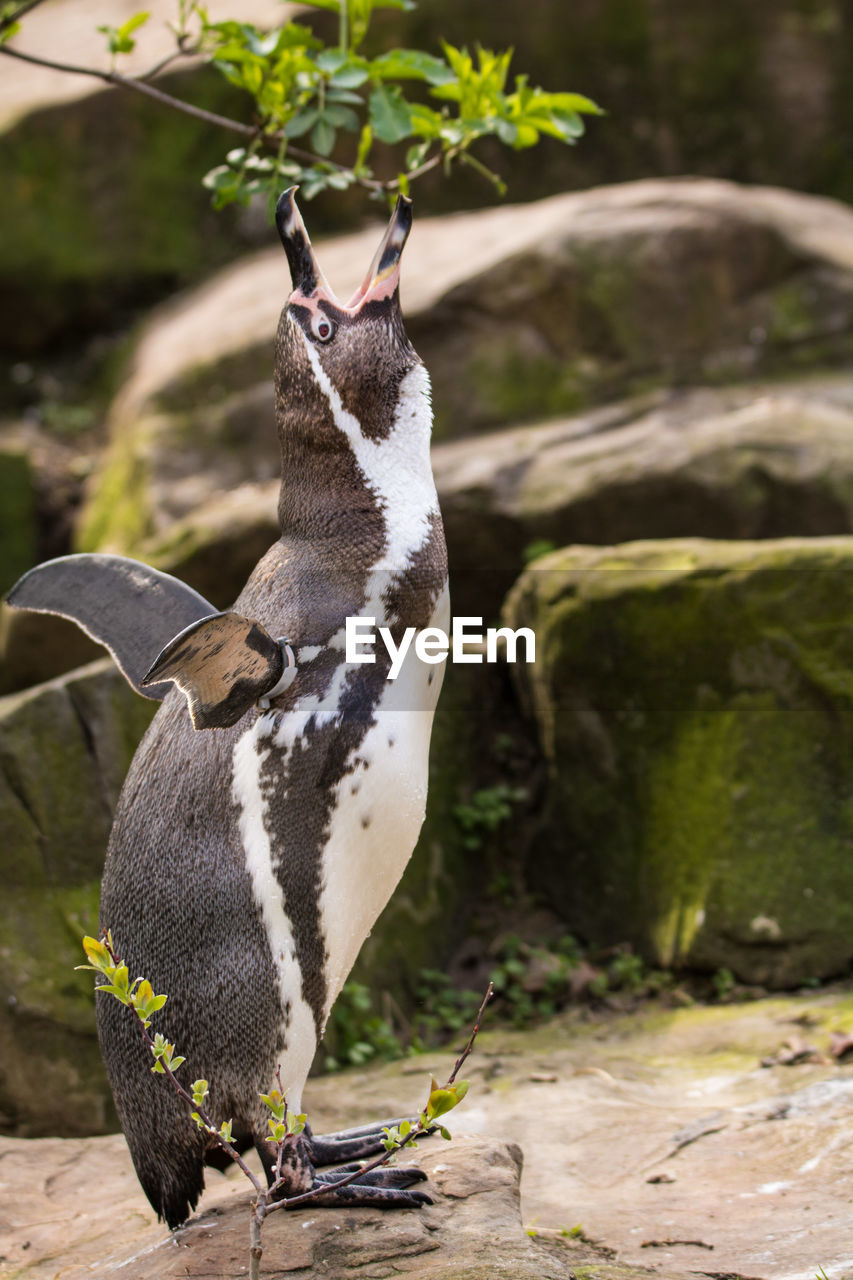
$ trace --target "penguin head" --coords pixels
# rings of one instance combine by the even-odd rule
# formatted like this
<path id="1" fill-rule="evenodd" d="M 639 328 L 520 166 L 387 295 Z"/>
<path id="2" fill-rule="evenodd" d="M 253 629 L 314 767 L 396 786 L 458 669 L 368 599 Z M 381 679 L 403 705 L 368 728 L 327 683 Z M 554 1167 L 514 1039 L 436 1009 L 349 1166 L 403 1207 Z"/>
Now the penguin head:
<path id="1" fill-rule="evenodd" d="M 290 268 L 294 288 L 285 305 L 279 326 L 276 357 L 276 383 L 280 432 L 285 435 L 312 433 L 319 444 L 327 413 L 310 413 L 312 398 L 322 405 L 332 395 L 358 423 L 364 437 L 378 439 L 388 432 L 399 387 L 408 373 L 420 362 L 405 333 L 399 301 L 400 258 L 412 224 L 412 202 L 401 195 L 363 283 L 346 304 L 339 300 L 326 280 L 316 258 L 291 188 L 277 201 L 276 222 Z"/>

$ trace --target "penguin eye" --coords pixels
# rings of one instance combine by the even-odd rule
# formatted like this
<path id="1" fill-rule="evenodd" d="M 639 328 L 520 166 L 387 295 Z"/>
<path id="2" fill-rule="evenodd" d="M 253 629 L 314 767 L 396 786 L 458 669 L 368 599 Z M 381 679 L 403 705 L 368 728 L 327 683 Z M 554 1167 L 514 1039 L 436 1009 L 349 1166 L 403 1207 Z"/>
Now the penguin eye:
<path id="1" fill-rule="evenodd" d="M 320 342 L 329 342 L 335 333 L 335 324 L 325 315 L 321 313 L 312 316 L 311 324 L 311 328 L 314 335 Z"/>

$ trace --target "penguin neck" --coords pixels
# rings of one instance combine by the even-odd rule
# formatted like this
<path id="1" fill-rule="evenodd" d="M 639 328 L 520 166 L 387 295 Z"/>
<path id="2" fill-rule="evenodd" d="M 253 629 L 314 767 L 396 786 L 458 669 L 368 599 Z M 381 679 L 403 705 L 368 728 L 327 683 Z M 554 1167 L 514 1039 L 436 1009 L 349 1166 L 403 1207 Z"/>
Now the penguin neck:
<path id="1" fill-rule="evenodd" d="M 402 569 L 421 546 L 438 507 L 429 454 L 431 419 L 429 376 L 419 362 L 403 376 L 387 411 L 387 431 L 366 436 L 355 413 L 346 408 L 318 364 L 310 379 L 300 380 L 299 395 L 294 397 L 292 387 L 277 386 L 276 411 L 282 458 L 282 480 L 279 504 L 279 520 L 283 539 L 322 543 L 333 553 L 337 544 L 350 560 L 355 550 L 367 568 Z"/>

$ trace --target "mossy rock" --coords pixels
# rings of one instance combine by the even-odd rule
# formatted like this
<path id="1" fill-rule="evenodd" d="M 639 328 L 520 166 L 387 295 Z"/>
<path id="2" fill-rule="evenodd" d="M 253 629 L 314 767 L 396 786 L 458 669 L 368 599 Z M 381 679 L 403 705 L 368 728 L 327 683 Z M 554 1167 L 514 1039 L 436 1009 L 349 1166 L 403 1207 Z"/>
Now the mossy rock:
<path id="1" fill-rule="evenodd" d="M 18 577 L 32 565 L 36 557 L 37 528 L 35 491 L 32 469 L 25 449 L 0 448 L 0 598 L 11 587 Z"/>
<path id="2" fill-rule="evenodd" d="M 498 258 L 454 286 L 432 307 L 410 317 L 409 328 L 414 344 L 435 376 L 436 438 L 445 439 L 520 420 L 572 412 L 624 396 L 699 383 L 730 383 L 752 376 L 844 363 L 853 349 L 853 216 L 841 207 L 790 193 L 702 180 L 635 182 L 553 199 L 519 212 L 518 224 Z M 820 223 L 827 229 L 824 240 L 810 234 Z"/>
<path id="3" fill-rule="evenodd" d="M 0 859 L 4 885 L 0 954 L 0 1031 L 5 1047 L 0 1066 L 0 1126 L 25 1135 L 99 1133 L 114 1126 L 114 1114 L 97 1047 L 90 977 L 73 971 L 82 958 L 81 937 L 96 930 L 100 878 L 114 806 L 132 755 L 157 705 L 136 695 L 110 661 L 101 661 L 64 678 L 0 700 Z"/>
<path id="4" fill-rule="evenodd" d="M 454 596 L 460 601 L 459 577 L 464 578 L 465 612 L 495 612 L 531 553 L 572 544 L 606 544 L 637 539 L 693 536 L 742 539 L 853 533 L 853 379 L 845 373 L 638 397 L 580 414 L 438 445 L 433 451 L 433 465 L 455 577 Z"/>
<path id="5" fill-rule="evenodd" d="M 848 362 L 853 346 L 853 212 L 831 202 L 771 189 L 752 189 L 706 179 L 626 184 L 422 223 L 406 256 L 403 293 L 407 331 L 432 376 L 437 442 L 667 388 L 733 382 Z M 278 309 L 288 293 L 284 258 L 278 249 L 251 256 L 152 316 L 135 345 L 128 377 L 110 411 L 110 445 L 90 484 L 77 535 L 78 549 L 138 553 L 141 544 L 222 490 L 275 477 L 279 467 L 270 384 Z M 369 260 L 376 236 L 372 229 L 319 246 L 319 256 L 332 281 L 342 281 L 354 262 Z"/>
<path id="6" fill-rule="evenodd" d="M 278 479 L 281 461 L 274 420 L 272 382 L 253 382 L 246 390 L 222 396 L 214 406 L 205 402 L 193 412 L 188 409 L 165 411 L 115 425 L 112 442 L 90 486 L 90 496 L 75 536 L 76 548 L 83 551 L 107 549 L 118 553 L 156 556 L 177 563 L 169 548 L 178 540 L 209 541 L 214 525 L 227 537 L 228 512 L 245 494 L 231 492 Z M 261 555 L 278 534 L 276 521 L 273 535 L 261 549 Z M 197 522 L 201 528 L 197 537 L 188 531 Z M 180 533 L 174 526 L 188 520 L 187 529 Z M 210 509 L 196 520 L 196 512 L 205 505 Z M 247 574 L 238 582 L 237 591 L 243 587 Z M 258 557 L 247 566 L 251 571 Z"/>
<path id="7" fill-rule="evenodd" d="M 632 942 L 652 964 L 731 970 L 743 980 L 779 988 L 843 972 L 853 960 L 853 814 L 849 783 L 853 761 L 853 632 L 849 604 L 853 581 L 853 538 L 736 543 L 682 540 L 565 549 L 533 562 L 512 592 L 505 611 L 511 624 L 533 626 L 537 637 L 536 666 L 515 668 L 519 687 L 536 722 L 550 777 L 541 841 L 529 874 L 581 936 L 597 943 Z"/>
<path id="8" fill-rule="evenodd" d="M 43 109 L 15 123 L 0 139 L 0 167 L 7 177 L 0 217 L 0 331 L 4 349 L 19 356 L 35 353 L 62 339 L 76 341 L 84 331 L 99 329 L 203 275 L 248 245 L 237 210 L 215 213 L 200 180 L 205 172 L 221 161 L 226 148 L 220 135 L 198 120 L 166 109 L 141 95 L 111 89 L 68 104 Z M 165 88 L 208 109 L 226 114 L 240 110 L 240 95 L 215 72 L 207 70 L 166 77 Z"/>

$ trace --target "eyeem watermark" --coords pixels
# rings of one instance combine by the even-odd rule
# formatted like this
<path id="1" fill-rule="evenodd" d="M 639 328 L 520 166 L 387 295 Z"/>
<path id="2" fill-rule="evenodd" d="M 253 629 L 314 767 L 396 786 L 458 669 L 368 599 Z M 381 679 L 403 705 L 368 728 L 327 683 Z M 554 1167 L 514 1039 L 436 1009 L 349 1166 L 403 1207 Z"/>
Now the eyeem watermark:
<path id="1" fill-rule="evenodd" d="M 389 627 L 376 627 L 376 617 L 348 616 L 345 627 L 346 659 L 347 663 L 374 663 L 376 659 L 375 647 L 381 640 L 392 660 L 387 679 L 395 680 L 414 641 L 414 653 L 421 662 L 434 665 L 450 659 L 455 663 L 494 663 L 498 661 L 498 644 L 504 642 L 506 662 L 516 663 L 520 641 L 524 648 L 524 662 L 535 663 L 535 632 L 526 626 L 514 630 L 509 627 L 487 628 L 483 633 L 483 619 L 479 617 L 453 617 L 451 635 L 436 626 L 419 630 L 411 626 L 405 629 L 398 646 Z"/>

